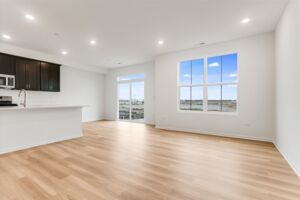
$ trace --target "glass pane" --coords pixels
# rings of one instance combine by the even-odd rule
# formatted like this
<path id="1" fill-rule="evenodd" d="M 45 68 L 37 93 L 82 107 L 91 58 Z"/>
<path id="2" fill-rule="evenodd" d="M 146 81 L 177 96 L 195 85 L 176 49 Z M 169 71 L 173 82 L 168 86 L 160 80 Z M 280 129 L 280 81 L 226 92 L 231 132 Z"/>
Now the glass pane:
<path id="1" fill-rule="evenodd" d="M 208 111 L 221 111 L 221 86 L 208 86 Z"/>
<path id="2" fill-rule="evenodd" d="M 180 110 L 190 110 L 191 100 L 190 102 L 191 97 L 190 92 L 190 87 L 181 87 L 180 90 Z"/>
<path id="3" fill-rule="evenodd" d="M 231 55 L 226 55 L 222 57 L 222 82 L 237 82 L 238 78 L 237 61 L 237 54 L 229 54 Z"/>
<path id="4" fill-rule="evenodd" d="M 131 103 L 132 107 L 131 114 L 131 120 L 143 120 L 144 118 L 144 82 L 133 82 L 132 85 L 132 98 Z"/>
<path id="5" fill-rule="evenodd" d="M 119 84 L 119 88 L 118 86 L 119 92 L 119 119 L 122 120 L 130 120 L 130 84 Z"/>
<path id="6" fill-rule="evenodd" d="M 225 112 L 236 112 L 237 110 L 237 85 L 225 85 L 223 86 L 222 87 L 222 111 Z"/>
<path id="7" fill-rule="evenodd" d="M 129 75 L 121 76 L 118 77 L 118 81 L 126 81 L 130 80 L 143 79 L 145 78 L 145 75 L 143 74 L 133 74 Z"/>
<path id="8" fill-rule="evenodd" d="M 191 83 L 191 61 L 185 61 L 180 63 L 180 85 L 190 85 Z"/>
<path id="9" fill-rule="evenodd" d="M 202 59 L 198 59 L 200 60 L 193 60 L 192 63 L 192 84 L 203 84 L 204 82 L 204 60 Z"/>
<path id="10" fill-rule="evenodd" d="M 203 87 L 192 87 L 192 97 L 191 110 L 203 111 Z"/>
<path id="11" fill-rule="evenodd" d="M 220 56 L 216 56 L 218 57 L 212 57 L 208 58 L 208 75 L 207 79 L 208 83 L 220 83 L 221 81 L 221 73 L 222 57 Z"/>

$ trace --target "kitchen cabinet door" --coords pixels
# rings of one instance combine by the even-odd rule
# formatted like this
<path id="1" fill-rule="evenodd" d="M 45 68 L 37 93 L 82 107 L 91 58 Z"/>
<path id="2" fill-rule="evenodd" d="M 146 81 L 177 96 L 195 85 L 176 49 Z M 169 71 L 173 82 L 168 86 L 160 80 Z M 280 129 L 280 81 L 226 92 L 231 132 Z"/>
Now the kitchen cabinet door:
<path id="1" fill-rule="evenodd" d="M 15 75 L 15 65 L 14 58 L 13 56 L 0 53 L 0 74 L 13 75 Z"/>
<path id="2" fill-rule="evenodd" d="M 36 90 L 40 90 L 40 78 L 41 74 L 40 73 L 40 62 L 38 61 L 22 58 L 16 58 L 16 89 Z"/>
<path id="3" fill-rule="evenodd" d="M 49 85 L 49 91 L 58 92 L 60 91 L 60 67 L 61 66 L 57 65 L 52 64 L 50 68 Z"/>
<path id="4" fill-rule="evenodd" d="M 59 92 L 60 90 L 60 66 L 55 64 L 42 62 L 41 65 L 41 89 L 42 91 L 46 91 Z"/>
<path id="5" fill-rule="evenodd" d="M 26 89 L 26 60 L 21 58 L 16 58 L 16 89 Z"/>
<path id="6" fill-rule="evenodd" d="M 41 62 L 39 61 L 31 60 L 27 60 L 26 63 L 26 89 L 29 90 L 40 90 L 40 81 L 41 75 L 40 71 L 41 67 Z"/>

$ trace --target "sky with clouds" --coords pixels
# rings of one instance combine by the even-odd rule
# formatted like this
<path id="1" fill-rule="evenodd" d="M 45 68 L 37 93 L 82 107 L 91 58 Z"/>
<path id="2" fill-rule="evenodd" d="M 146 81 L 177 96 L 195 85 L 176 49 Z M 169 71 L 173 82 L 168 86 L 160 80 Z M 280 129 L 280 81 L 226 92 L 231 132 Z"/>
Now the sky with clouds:
<path id="1" fill-rule="evenodd" d="M 229 55 L 210 57 L 207 60 L 207 84 L 219 83 L 223 82 L 224 83 L 237 82 L 238 75 L 237 74 L 237 54 L 229 54 Z M 184 61 L 180 63 L 180 72 L 179 79 L 180 85 L 187 85 L 204 84 L 204 59 L 198 59 L 200 60 Z M 221 86 L 208 86 L 208 99 L 220 100 L 222 95 L 224 100 L 228 99 L 232 100 L 236 100 L 237 93 L 237 89 L 236 85 L 230 85 L 224 86 L 222 90 Z M 191 90 L 189 87 L 183 87 L 180 92 L 181 99 L 190 99 L 190 95 L 194 99 L 203 99 L 203 87 L 198 87 Z"/>

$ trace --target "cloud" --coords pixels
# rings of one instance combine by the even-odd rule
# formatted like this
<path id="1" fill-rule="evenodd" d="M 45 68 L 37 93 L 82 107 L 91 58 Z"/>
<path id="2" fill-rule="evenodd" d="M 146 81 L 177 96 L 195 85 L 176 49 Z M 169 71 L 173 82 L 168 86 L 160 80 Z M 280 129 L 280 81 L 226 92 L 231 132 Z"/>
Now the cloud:
<path id="1" fill-rule="evenodd" d="M 188 78 L 192 76 L 189 74 L 183 74 L 185 75 L 183 76 Z"/>
<path id="2" fill-rule="evenodd" d="M 237 74 L 231 74 L 228 76 L 232 78 L 237 77 Z"/>
<path id="3" fill-rule="evenodd" d="M 120 78 L 119 76 L 118 81 L 127 81 L 131 79 L 125 78 Z"/>
<path id="4" fill-rule="evenodd" d="M 217 62 L 215 62 L 208 65 L 210 67 L 220 67 L 220 64 Z"/>
<path id="5" fill-rule="evenodd" d="M 227 87 L 232 88 L 237 88 L 237 85 L 227 85 Z"/>

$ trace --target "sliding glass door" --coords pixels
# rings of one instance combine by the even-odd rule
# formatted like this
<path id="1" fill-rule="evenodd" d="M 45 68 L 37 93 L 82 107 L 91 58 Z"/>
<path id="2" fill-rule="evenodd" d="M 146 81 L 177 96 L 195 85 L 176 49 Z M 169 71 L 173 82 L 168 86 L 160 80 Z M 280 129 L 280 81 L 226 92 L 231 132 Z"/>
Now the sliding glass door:
<path id="1" fill-rule="evenodd" d="M 122 120 L 130 120 L 130 84 L 128 83 L 122 83 L 120 84 L 119 85 L 119 119 Z"/>
<path id="2" fill-rule="evenodd" d="M 131 120 L 142 121 L 143 121 L 144 117 L 144 82 L 132 82 L 131 85 Z"/>
<path id="3" fill-rule="evenodd" d="M 138 78 L 118 78 L 118 98 L 119 96 L 118 103 L 118 119 L 121 120 L 130 121 L 143 122 L 144 120 L 144 85 L 143 76 L 137 76 L 137 75 L 133 77 L 140 77 Z"/>

